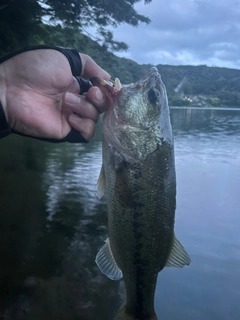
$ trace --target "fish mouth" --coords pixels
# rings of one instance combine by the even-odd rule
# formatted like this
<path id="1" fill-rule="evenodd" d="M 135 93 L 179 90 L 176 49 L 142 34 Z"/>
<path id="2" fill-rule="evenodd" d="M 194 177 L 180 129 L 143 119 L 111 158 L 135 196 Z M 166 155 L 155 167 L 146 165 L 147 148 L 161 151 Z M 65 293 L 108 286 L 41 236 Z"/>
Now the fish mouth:
<path id="1" fill-rule="evenodd" d="M 158 84 L 161 87 L 163 84 L 161 79 L 161 75 L 159 73 L 158 69 L 155 67 L 151 67 L 137 82 L 129 84 L 130 85 L 123 85 L 123 87 L 129 87 L 129 88 L 138 90 L 140 88 L 145 84 L 149 84 L 149 87 L 154 86 L 154 84 Z"/>
<path id="2" fill-rule="evenodd" d="M 155 67 L 151 67 L 148 71 L 140 80 L 141 82 L 141 80 L 145 80 L 154 76 L 157 76 L 161 78 L 160 74 L 159 73 L 157 68 Z"/>

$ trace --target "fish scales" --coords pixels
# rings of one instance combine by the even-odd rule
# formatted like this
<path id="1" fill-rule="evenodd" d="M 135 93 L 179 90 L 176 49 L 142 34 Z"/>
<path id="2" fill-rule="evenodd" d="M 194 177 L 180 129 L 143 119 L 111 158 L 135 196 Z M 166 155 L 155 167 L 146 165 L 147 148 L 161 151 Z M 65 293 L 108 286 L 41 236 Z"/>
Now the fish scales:
<path id="1" fill-rule="evenodd" d="M 121 182 L 119 177 L 107 177 L 109 209 L 111 213 L 109 217 L 109 237 L 111 240 L 111 248 L 117 264 L 122 271 L 125 284 L 126 284 L 127 296 L 126 309 L 132 308 L 137 310 L 131 310 L 131 314 L 137 311 L 141 314 L 153 314 L 153 301 L 157 274 L 164 266 L 168 257 L 173 235 L 175 204 L 175 195 L 173 191 L 171 198 L 167 194 L 171 189 L 175 190 L 174 172 L 169 173 L 169 167 L 165 155 L 163 161 L 159 163 L 162 153 L 156 150 L 142 163 L 130 164 L 125 164 L 124 168 L 125 172 Z M 110 157 L 106 161 L 106 173 L 110 168 L 113 164 L 114 159 Z M 121 190 L 125 183 L 125 178 L 128 182 L 128 190 Z M 168 150 L 169 161 L 172 161 L 172 150 Z M 130 200 L 126 200 L 131 192 Z M 166 145 L 165 149 L 170 149 Z M 163 189 L 163 193 L 158 191 Z"/>
<path id="2" fill-rule="evenodd" d="M 118 99 L 113 109 L 105 115 L 103 130 L 103 164 L 102 175 L 99 179 L 104 179 L 104 186 L 108 207 L 108 232 L 109 236 L 108 249 L 110 253 L 108 257 L 113 260 L 112 269 L 105 266 L 112 262 L 106 262 L 104 250 L 100 251 L 96 261 L 102 272 L 112 279 L 118 279 L 122 273 L 126 289 L 126 302 L 115 319 L 157 320 L 154 309 L 154 297 L 158 273 L 168 264 L 181 267 L 185 264 L 189 264 L 190 260 L 184 249 L 174 237 L 174 226 L 176 202 L 176 181 L 174 159 L 174 150 L 166 92 L 156 68 L 152 68 L 145 77 L 136 84 L 124 87 L 120 91 Z M 119 268 L 118 276 L 112 275 L 112 270 Z M 180 251 L 180 259 L 177 255 L 176 251 Z"/>

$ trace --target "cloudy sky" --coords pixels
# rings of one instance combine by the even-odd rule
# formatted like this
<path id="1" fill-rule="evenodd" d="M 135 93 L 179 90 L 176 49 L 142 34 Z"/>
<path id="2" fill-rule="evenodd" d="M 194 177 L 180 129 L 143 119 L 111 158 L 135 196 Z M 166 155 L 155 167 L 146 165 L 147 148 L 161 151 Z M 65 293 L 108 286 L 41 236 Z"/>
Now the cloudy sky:
<path id="1" fill-rule="evenodd" d="M 123 41 L 129 45 L 129 51 L 116 54 L 120 56 L 129 58 L 139 63 L 182 65 L 197 65 L 204 64 L 210 66 L 219 66 L 240 69 L 240 0 L 152 0 L 152 3 L 145 6 L 143 1 L 136 5 L 136 11 L 147 16 L 151 19 L 150 25 L 142 24 L 137 28 L 132 27 L 126 24 L 114 29 L 114 35 L 116 40 Z"/>

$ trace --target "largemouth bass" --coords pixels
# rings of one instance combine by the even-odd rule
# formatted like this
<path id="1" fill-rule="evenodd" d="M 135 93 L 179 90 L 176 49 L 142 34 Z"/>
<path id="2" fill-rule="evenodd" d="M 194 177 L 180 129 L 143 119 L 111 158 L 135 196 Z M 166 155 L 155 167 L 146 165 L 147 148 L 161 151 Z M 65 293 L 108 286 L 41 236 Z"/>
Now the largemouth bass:
<path id="1" fill-rule="evenodd" d="M 181 267 L 190 264 L 190 259 L 187 253 L 174 234 L 174 226 L 176 202 L 176 182 L 174 158 L 174 147 L 166 89 L 156 68 L 151 68 L 143 78 L 134 84 L 121 86 L 113 99 L 115 104 L 104 114 L 103 125 L 103 164 L 98 182 L 98 193 L 100 198 L 104 193 L 107 197 L 108 215 L 108 231 L 109 237 L 97 255 L 96 262 L 101 271 L 112 280 L 117 280 L 123 277 L 126 289 L 126 301 L 114 320 L 157 320 L 154 308 L 154 297 L 158 273 L 166 266 Z"/>

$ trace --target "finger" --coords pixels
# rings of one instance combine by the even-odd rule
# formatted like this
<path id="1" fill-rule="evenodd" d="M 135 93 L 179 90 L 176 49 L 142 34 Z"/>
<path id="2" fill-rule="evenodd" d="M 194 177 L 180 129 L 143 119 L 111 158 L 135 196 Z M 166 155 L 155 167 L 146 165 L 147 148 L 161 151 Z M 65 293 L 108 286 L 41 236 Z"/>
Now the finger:
<path id="1" fill-rule="evenodd" d="M 100 113 L 102 113 L 109 109 L 109 108 L 112 104 L 112 100 L 109 100 L 107 96 L 105 95 L 101 89 L 95 86 L 92 86 L 88 91 L 86 95 L 89 101 L 91 101 Z"/>
<path id="2" fill-rule="evenodd" d="M 90 81 L 82 78 L 81 77 L 73 77 L 72 83 L 70 85 L 67 89 L 67 92 L 71 92 L 79 95 L 81 92 L 81 96 L 82 95 L 89 90 L 89 89 L 92 85 Z M 76 79 L 78 78 L 78 80 Z"/>
<path id="3" fill-rule="evenodd" d="M 88 140 L 92 139 L 95 133 L 95 124 L 93 120 L 91 119 L 82 118 L 75 114 L 71 114 L 68 119 L 71 126 L 76 130 L 80 132 L 83 137 L 87 140 Z"/>
<path id="4" fill-rule="evenodd" d="M 68 107 L 75 113 L 79 116 L 85 118 L 91 119 L 92 120 L 96 123 L 97 122 L 99 117 L 99 113 L 98 111 L 92 103 L 88 100 L 86 96 L 81 96 L 71 93 L 67 92 L 63 98 L 64 102 L 64 106 Z"/>
<path id="5" fill-rule="evenodd" d="M 88 78 L 97 77 L 104 79 L 108 81 L 111 77 L 109 73 L 108 73 L 104 70 L 89 56 L 85 54 L 79 53 L 82 63 L 82 71 L 81 76 Z"/>
<path id="6" fill-rule="evenodd" d="M 72 81 L 71 85 L 67 88 L 67 91 L 72 93 L 79 94 L 81 89 L 78 82 L 75 77 L 72 77 Z"/>

